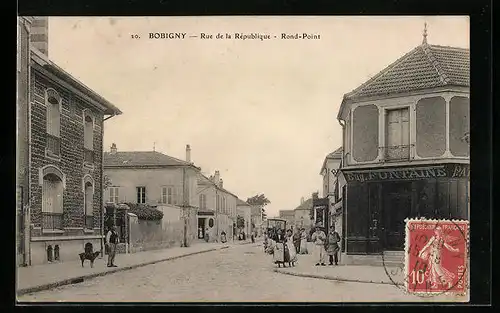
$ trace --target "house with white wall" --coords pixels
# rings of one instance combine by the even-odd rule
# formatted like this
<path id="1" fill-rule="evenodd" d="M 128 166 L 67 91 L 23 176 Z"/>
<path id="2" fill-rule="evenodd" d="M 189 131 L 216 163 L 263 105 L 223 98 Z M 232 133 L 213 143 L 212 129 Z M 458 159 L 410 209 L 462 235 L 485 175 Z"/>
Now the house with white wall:
<path id="1" fill-rule="evenodd" d="M 109 152 L 104 152 L 104 174 L 109 179 L 110 184 L 104 193 L 104 200 L 108 203 L 124 203 L 147 204 L 164 212 L 163 223 L 174 223 L 186 219 L 187 223 L 187 240 L 192 241 L 197 237 L 196 219 L 199 200 L 197 192 L 198 188 L 198 176 L 201 170 L 191 160 L 191 150 L 189 145 L 186 146 L 186 159 L 182 160 L 156 151 L 118 151 L 116 144 L 113 144 Z"/>

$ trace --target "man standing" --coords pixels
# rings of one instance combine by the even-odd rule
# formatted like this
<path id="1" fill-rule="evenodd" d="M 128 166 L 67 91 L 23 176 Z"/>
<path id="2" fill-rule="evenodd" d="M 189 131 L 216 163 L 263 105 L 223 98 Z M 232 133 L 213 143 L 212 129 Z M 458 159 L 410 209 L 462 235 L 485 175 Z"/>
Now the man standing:
<path id="1" fill-rule="evenodd" d="M 314 257 L 317 261 L 316 266 L 326 266 L 325 261 L 326 263 L 326 254 L 325 247 L 326 237 L 325 233 L 321 230 L 319 222 L 316 226 L 315 231 L 312 235 L 311 240 L 314 244 Z"/>
<path id="2" fill-rule="evenodd" d="M 116 253 L 116 247 L 119 242 L 119 238 L 116 230 L 116 226 L 112 226 L 112 227 L 108 232 L 106 236 L 106 243 L 108 246 L 108 259 L 107 266 L 110 267 L 117 267 L 114 263 L 114 261 Z"/>
<path id="3" fill-rule="evenodd" d="M 338 253 L 340 249 L 340 248 L 339 244 L 341 240 L 340 235 L 335 231 L 335 227 L 336 226 L 332 225 L 328 236 L 327 243 L 327 252 L 329 256 L 329 265 L 333 265 L 333 261 L 335 261 L 335 265 L 338 265 Z"/>

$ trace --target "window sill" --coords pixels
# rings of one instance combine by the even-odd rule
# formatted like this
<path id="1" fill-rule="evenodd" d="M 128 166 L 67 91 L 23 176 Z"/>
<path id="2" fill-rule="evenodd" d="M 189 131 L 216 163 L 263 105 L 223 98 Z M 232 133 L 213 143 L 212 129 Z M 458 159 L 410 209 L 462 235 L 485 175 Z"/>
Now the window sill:
<path id="1" fill-rule="evenodd" d="M 84 162 L 83 166 L 85 167 L 83 168 L 91 169 L 93 170 L 94 169 L 94 165 L 93 163 L 85 162 Z"/>
<path id="2" fill-rule="evenodd" d="M 54 229 L 42 229 L 42 233 L 45 234 L 63 234 L 64 232 L 64 230 Z"/>
<path id="3" fill-rule="evenodd" d="M 45 157 L 54 161 L 61 161 L 61 156 L 59 155 L 57 155 L 47 150 L 45 152 Z"/>

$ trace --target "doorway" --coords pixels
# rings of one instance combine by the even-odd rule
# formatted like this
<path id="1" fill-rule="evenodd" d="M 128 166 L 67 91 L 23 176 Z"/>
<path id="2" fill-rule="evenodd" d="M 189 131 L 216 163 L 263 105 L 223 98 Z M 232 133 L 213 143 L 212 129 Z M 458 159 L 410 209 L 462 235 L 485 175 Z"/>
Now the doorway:
<path id="1" fill-rule="evenodd" d="M 198 218 L 198 239 L 204 239 L 205 235 L 205 218 Z"/>
<path id="2" fill-rule="evenodd" d="M 405 219 L 410 216 L 411 208 L 411 193 L 407 192 L 393 192 L 385 194 L 383 213 L 384 241 L 384 250 L 404 250 L 405 238 Z"/>

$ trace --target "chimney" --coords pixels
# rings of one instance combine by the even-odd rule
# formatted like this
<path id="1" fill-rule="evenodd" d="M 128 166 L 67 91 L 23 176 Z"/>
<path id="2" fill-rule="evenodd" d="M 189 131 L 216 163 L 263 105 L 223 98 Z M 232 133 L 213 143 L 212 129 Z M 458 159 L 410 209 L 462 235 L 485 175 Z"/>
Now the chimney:
<path id="1" fill-rule="evenodd" d="M 110 148 L 110 154 L 116 154 L 117 152 L 117 148 L 115 143 L 112 143 L 111 147 Z"/>
<path id="2" fill-rule="evenodd" d="M 30 41 L 33 46 L 48 57 L 48 16 L 36 16 L 38 17 L 33 17 L 33 21 L 31 27 Z"/>
<path id="3" fill-rule="evenodd" d="M 214 183 L 217 184 L 218 187 L 220 184 L 220 173 L 217 169 L 215 172 L 214 179 Z"/>
<path id="4" fill-rule="evenodd" d="M 301 197 L 300 205 L 301 203 L 301 205 L 305 202 L 304 197 Z"/>
<path id="5" fill-rule="evenodd" d="M 189 144 L 187 145 L 186 146 L 186 162 L 191 163 L 191 149 Z"/>
<path id="6" fill-rule="evenodd" d="M 221 178 L 219 183 L 221 188 L 223 188 L 223 181 Z"/>

